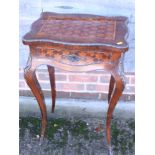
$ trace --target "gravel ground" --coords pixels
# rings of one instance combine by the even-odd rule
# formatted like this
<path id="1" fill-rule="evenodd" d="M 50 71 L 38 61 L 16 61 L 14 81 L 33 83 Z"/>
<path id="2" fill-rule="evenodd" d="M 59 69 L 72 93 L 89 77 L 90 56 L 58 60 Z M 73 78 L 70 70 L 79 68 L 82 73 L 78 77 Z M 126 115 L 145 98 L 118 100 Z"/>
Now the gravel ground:
<path id="1" fill-rule="evenodd" d="M 73 118 L 69 119 L 65 118 L 50 118 L 47 125 L 46 136 L 43 141 L 39 141 L 40 125 L 40 118 L 34 117 L 24 117 L 22 116 L 19 121 L 20 127 L 20 136 L 19 143 L 20 155 L 107 155 L 108 153 L 106 142 L 105 131 L 105 119 L 101 120 L 94 118 L 86 118 L 82 119 Z M 112 137 L 113 155 L 134 155 L 134 142 L 134 118 L 125 119 L 113 118 L 111 126 Z"/>

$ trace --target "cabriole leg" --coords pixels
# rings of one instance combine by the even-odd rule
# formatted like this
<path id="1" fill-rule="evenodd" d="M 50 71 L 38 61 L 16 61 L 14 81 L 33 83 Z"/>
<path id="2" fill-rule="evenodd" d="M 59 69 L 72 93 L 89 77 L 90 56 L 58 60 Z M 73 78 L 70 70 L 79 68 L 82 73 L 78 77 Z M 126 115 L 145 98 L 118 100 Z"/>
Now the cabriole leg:
<path id="1" fill-rule="evenodd" d="M 109 102 L 110 101 L 113 90 L 114 90 L 115 80 L 113 76 L 114 75 L 111 75 L 109 87 L 108 100 L 108 104 Z"/>
<path id="2" fill-rule="evenodd" d="M 50 80 L 51 90 L 52 104 L 52 112 L 54 112 L 55 106 L 56 94 L 55 81 L 55 72 L 54 67 L 48 65 L 47 67 L 48 67 L 49 76 Z"/>
<path id="3" fill-rule="evenodd" d="M 109 155 L 112 155 L 111 140 L 111 134 L 110 127 L 112 115 L 116 105 L 119 99 L 122 94 L 124 87 L 124 82 L 121 77 L 118 73 L 113 73 L 113 76 L 115 81 L 115 85 L 114 92 L 113 92 L 110 100 L 109 101 L 109 106 L 107 114 L 106 127 L 106 132 L 107 140 L 109 151 Z"/>
<path id="4" fill-rule="evenodd" d="M 30 64 L 25 68 L 24 72 L 24 76 L 27 83 L 34 95 L 35 96 L 40 108 L 42 116 L 41 133 L 41 138 L 45 137 L 44 136 L 47 123 L 47 116 L 46 107 L 43 94 L 40 86 L 36 76 L 35 70 L 36 68 L 31 66 Z"/>

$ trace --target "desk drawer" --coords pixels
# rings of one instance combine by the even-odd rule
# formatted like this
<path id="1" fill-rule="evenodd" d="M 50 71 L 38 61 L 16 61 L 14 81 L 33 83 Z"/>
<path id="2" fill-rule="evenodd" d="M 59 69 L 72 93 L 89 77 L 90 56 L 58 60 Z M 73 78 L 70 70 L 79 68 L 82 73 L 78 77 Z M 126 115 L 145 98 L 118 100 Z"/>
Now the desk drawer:
<path id="1" fill-rule="evenodd" d="M 82 50 L 65 49 L 47 48 L 46 49 L 38 47 L 36 47 L 34 51 L 33 49 L 33 52 L 35 56 L 44 57 L 51 59 L 52 59 L 61 63 L 71 65 L 86 65 L 95 64 L 106 63 L 110 63 L 115 61 L 119 59 L 121 55 L 121 53 L 117 52 L 104 51 L 102 50 L 103 51 L 96 50 L 98 51 L 92 50 L 94 51 L 89 50 L 85 51 L 87 50 L 81 51 Z"/>

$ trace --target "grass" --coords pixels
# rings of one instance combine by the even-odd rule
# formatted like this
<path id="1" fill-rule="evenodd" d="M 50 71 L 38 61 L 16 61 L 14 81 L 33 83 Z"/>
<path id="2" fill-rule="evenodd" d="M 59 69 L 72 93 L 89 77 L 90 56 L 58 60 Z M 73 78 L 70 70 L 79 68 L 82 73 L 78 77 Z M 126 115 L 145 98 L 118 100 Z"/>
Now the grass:
<path id="1" fill-rule="evenodd" d="M 86 140 L 87 141 L 94 141 L 100 140 L 100 142 L 104 139 L 105 141 L 105 138 L 103 132 L 105 132 L 105 130 L 101 130 L 97 132 L 95 132 L 95 127 L 93 126 L 90 127 L 87 123 L 87 122 L 80 120 L 75 120 L 73 121 L 62 118 L 57 118 L 59 119 L 52 119 L 48 120 L 46 132 L 45 134 L 47 139 L 51 141 L 58 147 L 64 147 L 64 146 L 69 144 L 68 140 L 68 136 L 70 135 L 76 139 L 79 139 L 80 142 L 80 137 Z M 111 125 L 112 142 L 113 150 L 115 151 L 115 155 L 120 155 L 120 151 L 122 155 L 126 155 L 128 150 L 132 155 L 134 151 L 135 136 L 134 133 L 135 128 L 134 119 L 130 119 L 126 121 L 119 120 L 117 119 L 113 119 Z M 19 124 L 20 128 L 20 137 L 24 136 L 25 130 L 29 129 L 32 136 L 33 137 L 35 137 L 40 134 L 41 122 L 42 121 L 38 118 L 30 117 L 22 117 L 24 118 L 20 118 Z M 79 148 L 82 144 L 79 142 L 79 144 L 78 142 Z M 106 125 L 101 125 L 104 126 Z"/>

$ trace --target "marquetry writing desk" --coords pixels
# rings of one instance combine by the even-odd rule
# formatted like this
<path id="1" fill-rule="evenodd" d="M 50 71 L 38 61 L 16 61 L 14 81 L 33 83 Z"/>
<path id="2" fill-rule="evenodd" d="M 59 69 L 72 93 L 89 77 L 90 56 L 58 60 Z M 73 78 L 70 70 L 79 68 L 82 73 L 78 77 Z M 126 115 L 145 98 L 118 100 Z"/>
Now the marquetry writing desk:
<path id="1" fill-rule="evenodd" d="M 43 12 L 38 20 L 32 24 L 31 31 L 23 37 L 23 43 L 30 46 L 30 51 L 29 58 L 24 73 L 26 81 L 28 85 L 31 89 L 33 93 L 36 98 L 41 110 L 42 116 L 42 120 L 41 137 L 44 137 L 47 121 L 47 116 L 45 103 L 43 94 L 35 73 L 36 68 L 41 65 L 47 65 L 50 78 L 52 101 L 52 112 L 54 112 L 56 94 L 55 83 L 55 74 L 54 67 L 68 71 L 81 72 L 86 72 L 94 70 L 99 70 L 101 69 L 109 72 L 111 76 L 109 87 L 108 101 L 109 105 L 107 114 L 106 129 L 107 140 L 110 151 L 111 149 L 111 142 L 110 125 L 112 114 L 117 103 L 121 95 L 125 85 L 123 74 L 123 58 L 124 54 L 128 49 L 128 45 L 126 41 L 127 36 L 128 32 L 127 26 L 127 18 L 122 16 L 116 17 L 107 17 L 94 15 L 80 14 L 60 14 L 49 12 Z"/>

